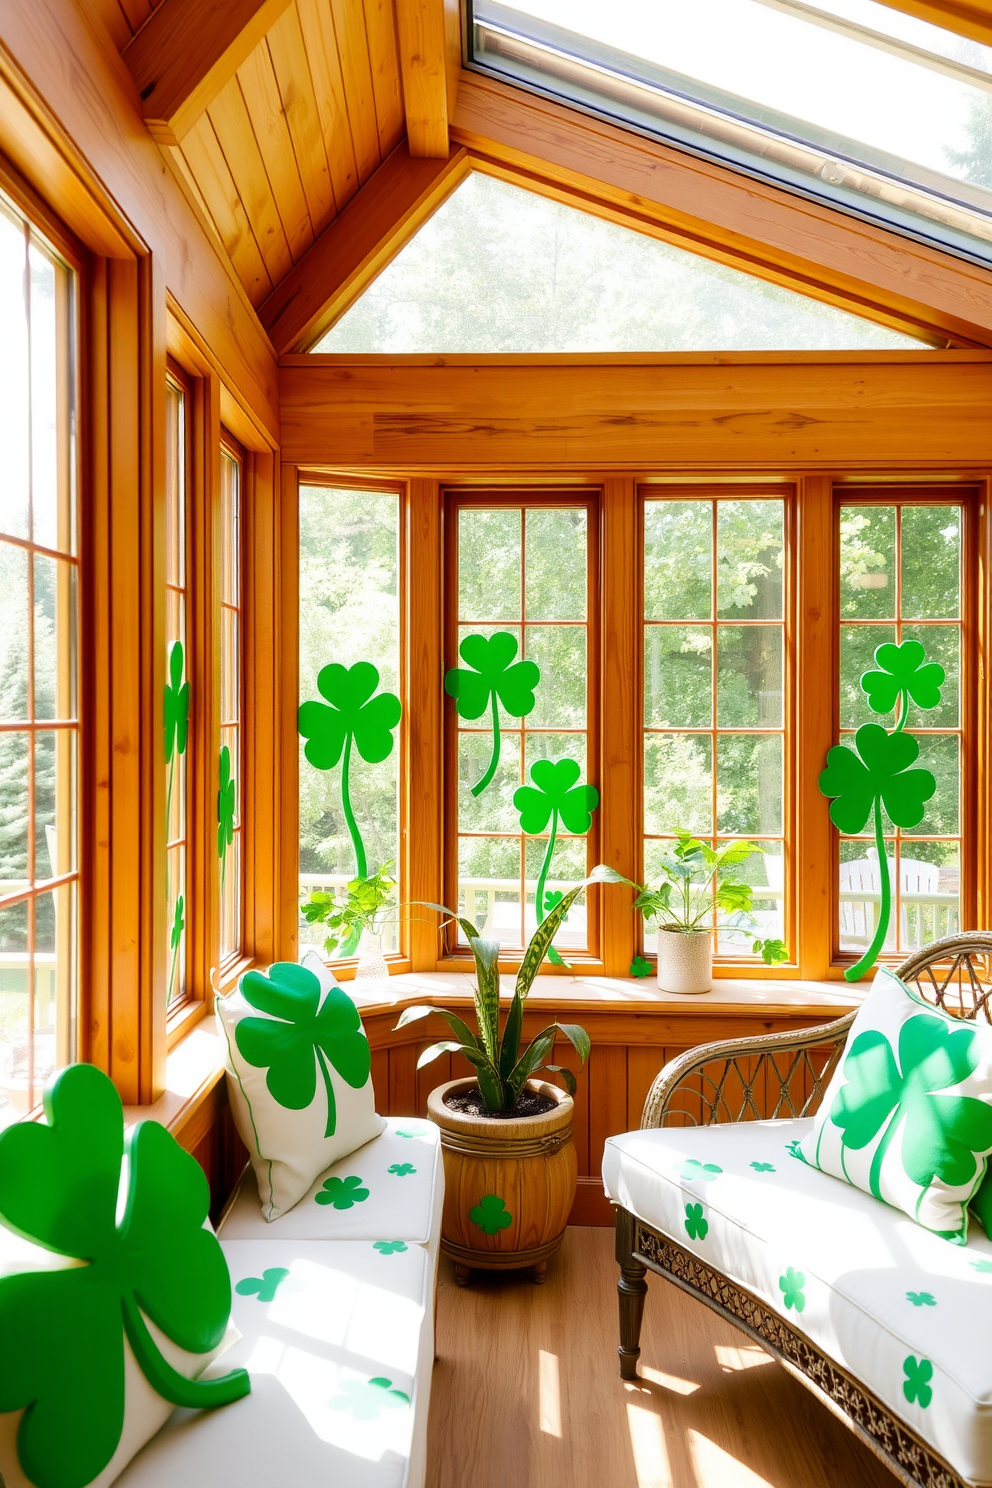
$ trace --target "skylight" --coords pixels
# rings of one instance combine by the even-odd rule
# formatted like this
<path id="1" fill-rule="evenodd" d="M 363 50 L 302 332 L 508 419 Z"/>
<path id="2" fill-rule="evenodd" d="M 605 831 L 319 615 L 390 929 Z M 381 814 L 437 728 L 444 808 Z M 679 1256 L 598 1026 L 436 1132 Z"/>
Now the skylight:
<path id="1" fill-rule="evenodd" d="M 919 348 L 922 343 L 883 326 L 480 173 L 471 174 L 313 350 L 344 353 L 482 353 L 854 349 Z"/>
<path id="2" fill-rule="evenodd" d="M 992 50 L 868 0 L 690 0 L 520 0 L 513 5 L 491 0 L 470 0 L 474 65 L 765 179 L 820 199 L 977 261 L 992 263 Z"/>

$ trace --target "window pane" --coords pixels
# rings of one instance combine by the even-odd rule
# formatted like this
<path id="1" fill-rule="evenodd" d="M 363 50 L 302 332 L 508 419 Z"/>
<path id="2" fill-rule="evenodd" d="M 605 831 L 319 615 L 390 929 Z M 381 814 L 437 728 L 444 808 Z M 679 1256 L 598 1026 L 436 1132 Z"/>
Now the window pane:
<path id="1" fill-rule="evenodd" d="M 31 367 L 31 481 L 34 542 L 50 548 L 59 547 L 59 507 L 60 443 L 58 425 L 59 384 L 58 369 L 58 333 L 56 308 L 56 272 L 54 263 L 32 244 L 29 254 Z"/>
<path id="2" fill-rule="evenodd" d="M 654 727 L 709 727 L 712 721 L 712 632 L 707 628 L 669 625 L 650 625 L 645 628 L 645 724 Z"/>
<path id="3" fill-rule="evenodd" d="M 584 728 L 586 715 L 586 692 L 588 667 L 586 652 L 587 639 L 585 626 L 527 626 L 527 656 L 541 668 L 541 685 L 537 688 L 535 706 L 527 720 L 529 727 L 553 727 Z"/>
<path id="4" fill-rule="evenodd" d="M 29 619 L 30 605 L 28 584 L 29 554 L 23 549 L 0 541 L 0 721 L 25 721 L 29 715 L 28 681 L 29 677 Z"/>
<path id="5" fill-rule="evenodd" d="M 394 493 L 304 485 L 300 489 L 300 699 L 327 703 L 316 682 L 322 669 L 333 664 L 346 668 L 369 661 L 379 672 L 377 692 L 399 694 L 400 664 L 399 497 Z M 305 740 L 300 740 L 300 893 L 304 901 L 316 890 L 334 890 L 339 894 L 357 872 L 356 848 L 342 806 L 340 764 L 328 770 L 314 768 L 304 757 Z M 351 753 L 348 794 L 371 875 L 390 863 L 389 877 L 399 878 L 399 728 L 394 728 L 391 752 L 379 763 L 364 760 L 359 743 Z M 301 943 L 322 948 L 327 929 L 306 923 L 301 914 Z M 394 912 L 382 929 L 382 946 L 387 951 L 398 950 L 398 923 Z M 347 953 L 353 955 L 371 943 L 368 935 Z M 402 885 L 398 885 L 393 898 L 402 898 Z"/>
<path id="6" fill-rule="evenodd" d="M 890 506 L 842 506 L 840 518 L 840 614 L 846 618 L 869 619 L 894 618 L 896 610 L 895 575 L 895 510 Z"/>
<path id="7" fill-rule="evenodd" d="M 4 328 L 0 340 L 0 446 L 3 450 L 4 477 L 0 494 L 0 532 L 25 539 L 29 534 L 30 466 L 30 394 L 31 388 L 27 306 L 25 296 L 27 249 L 24 223 L 8 212 L 0 200 L 0 324 Z"/>
<path id="8" fill-rule="evenodd" d="M 710 619 L 712 602 L 712 505 L 707 501 L 687 502 L 651 500 L 645 504 L 645 555 L 644 572 L 645 618 L 649 620 Z"/>
<path id="9" fill-rule="evenodd" d="M 713 831 L 712 810 L 712 757 L 710 736 L 672 733 L 648 734 L 645 739 L 644 777 L 645 828 L 649 833 L 670 834 L 679 829 L 710 835 Z"/>
<path id="10" fill-rule="evenodd" d="M 32 736 L 27 732 L 0 731 L 0 893 L 9 893 L 23 888 L 29 880 L 28 840 L 29 836 L 29 787 L 33 757 Z"/>
<path id="11" fill-rule="evenodd" d="M 531 620 L 584 620 L 586 616 L 587 562 L 587 516 L 585 510 L 533 509 L 528 512 L 526 528 L 526 619 Z"/>
<path id="12" fill-rule="evenodd" d="M 781 619 L 783 615 L 784 508 L 781 501 L 729 500 L 717 503 L 717 604 L 719 617 L 726 619 Z"/>
<path id="13" fill-rule="evenodd" d="M 717 627 L 717 723 L 719 727 L 757 727 L 780 728 L 783 723 L 783 635 L 781 626 L 724 626 Z"/>
<path id="14" fill-rule="evenodd" d="M 899 926 L 900 951 L 907 952 L 920 948 L 935 940 L 959 933 L 960 927 L 960 850 L 957 842 L 912 840 L 903 842 L 900 855 Z"/>
<path id="15" fill-rule="evenodd" d="M 221 859 L 220 953 L 222 961 L 240 952 L 242 944 L 242 908 L 243 848 L 242 825 L 241 634 L 241 596 L 242 466 L 239 458 L 227 449 L 221 449 L 221 553 L 222 557 L 220 626 L 221 636 L 221 694 L 220 784 L 227 824 Z"/>
<path id="16" fill-rule="evenodd" d="M 872 942 L 877 927 L 881 898 L 881 881 L 877 849 L 870 839 L 842 839 L 840 843 L 840 951 L 863 954 Z M 892 914 L 883 948 L 883 954 L 896 953 L 898 915 Z M 891 884 L 896 884 L 894 845 L 890 842 L 885 845 Z"/>
<path id="17" fill-rule="evenodd" d="M 784 807 L 783 752 L 781 735 L 722 734 L 717 736 L 717 831 L 723 834 L 746 836 L 780 834 L 784 827 Z"/>
<path id="18" fill-rule="evenodd" d="M 861 677 L 875 668 L 875 652 L 880 645 L 893 643 L 895 639 L 895 626 L 891 625 L 842 625 L 840 629 L 840 724 L 842 728 L 855 728 L 866 722 L 877 722 L 890 729 L 896 721 L 894 712 L 884 715 L 875 712 L 869 707 L 868 698 L 860 684 Z"/>
<path id="19" fill-rule="evenodd" d="M 961 525 L 960 509 L 944 506 L 909 506 L 902 509 L 902 615 L 908 619 L 958 619 L 961 613 L 960 592 Z"/>
<path id="20" fill-rule="evenodd" d="M 521 573 L 521 512 L 515 509 L 463 509 L 458 514 L 459 567 L 458 572 L 459 618 L 463 620 L 518 620 L 522 618 Z"/>
<path id="21" fill-rule="evenodd" d="M 166 464 L 166 691 L 165 695 L 167 940 L 166 953 L 166 1007 L 173 1007 L 182 1002 L 186 992 L 186 930 L 191 908 L 186 883 L 187 794 L 187 760 L 193 701 L 189 681 L 189 655 L 187 629 L 187 440 L 186 397 L 183 388 L 169 378 L 166 387 L 167 427 Z M 231 666 L 237 663 L 223 644 L 229 611 L 221 611 L 222 654 L 221 687 L 228 691 Z M 226 695 L 222 700 L 222 720 L 232 716 Z"/>

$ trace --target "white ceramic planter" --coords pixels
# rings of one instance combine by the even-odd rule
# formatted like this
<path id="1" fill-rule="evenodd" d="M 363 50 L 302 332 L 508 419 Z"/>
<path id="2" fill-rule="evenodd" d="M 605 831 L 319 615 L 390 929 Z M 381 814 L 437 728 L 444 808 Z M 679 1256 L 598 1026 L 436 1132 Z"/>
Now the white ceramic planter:
<path id="1" fill-rule="evenodd" d="M 710 931 L 702 930 L 686 932 L 659 928 L 658 935 L 657 983 L 660 989 L 682 995 L 706 993 L 712 989 L 712 937 Z"/>

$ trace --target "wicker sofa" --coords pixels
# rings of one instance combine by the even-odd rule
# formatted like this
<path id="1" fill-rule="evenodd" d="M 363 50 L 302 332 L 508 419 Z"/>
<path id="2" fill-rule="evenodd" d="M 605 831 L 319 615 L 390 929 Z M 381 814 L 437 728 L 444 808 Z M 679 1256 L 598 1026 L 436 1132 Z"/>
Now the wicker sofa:
<path id="1" fill-rule="evenodd" d="M 604 1184 L 616 1210 L 621 1376 L 636 1378 L 647 1270 L 664 1277 L 744 1330 L 848 1424 L 902 1481 L 917 1488 L 970 1488 L 992 1482 L 992 1244 L 973 1219 L 966 1247 L 952 1245 L 881 1202 L 793 1159 L 789 1145 L 806 1132 L 845 1045 L 854 1013 L 821 1027 L 699 1046 L 674 1060 L 659 1073 L 646 1098 L 639 1132 L 609 1139 L 604 1157 Z M 992 1022 L 992 933 L 981 932 L 947 938 L 910 957 L 897 971 L 926 1001 L 964 1019 Z M 926 1338 L 938 1318 L 945 1349 Z"/>

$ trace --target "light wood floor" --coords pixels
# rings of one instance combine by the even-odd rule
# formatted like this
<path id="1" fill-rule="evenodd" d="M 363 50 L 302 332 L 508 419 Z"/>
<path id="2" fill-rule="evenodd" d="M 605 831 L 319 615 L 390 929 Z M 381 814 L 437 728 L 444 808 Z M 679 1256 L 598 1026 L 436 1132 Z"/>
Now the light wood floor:
<path id="1" fill-rule="evenodd" d="M 509 1275 L 476 1273 L 468 1289 L 457 1288 L 449 1261 L 442 1261 L 438 1305 L 438 1340 L 431 1409 L 428 1488 L 895 1488 L 896 1481 L 872 1454 L 778 1365 L 730 1325 L 659 1278 L 650 1276 L 642 1336 L 641 1381 L 625 1385 L 618 1376 L 613 1232 L 606 1228 L 571 1228 L 543 1287 Z"/>

